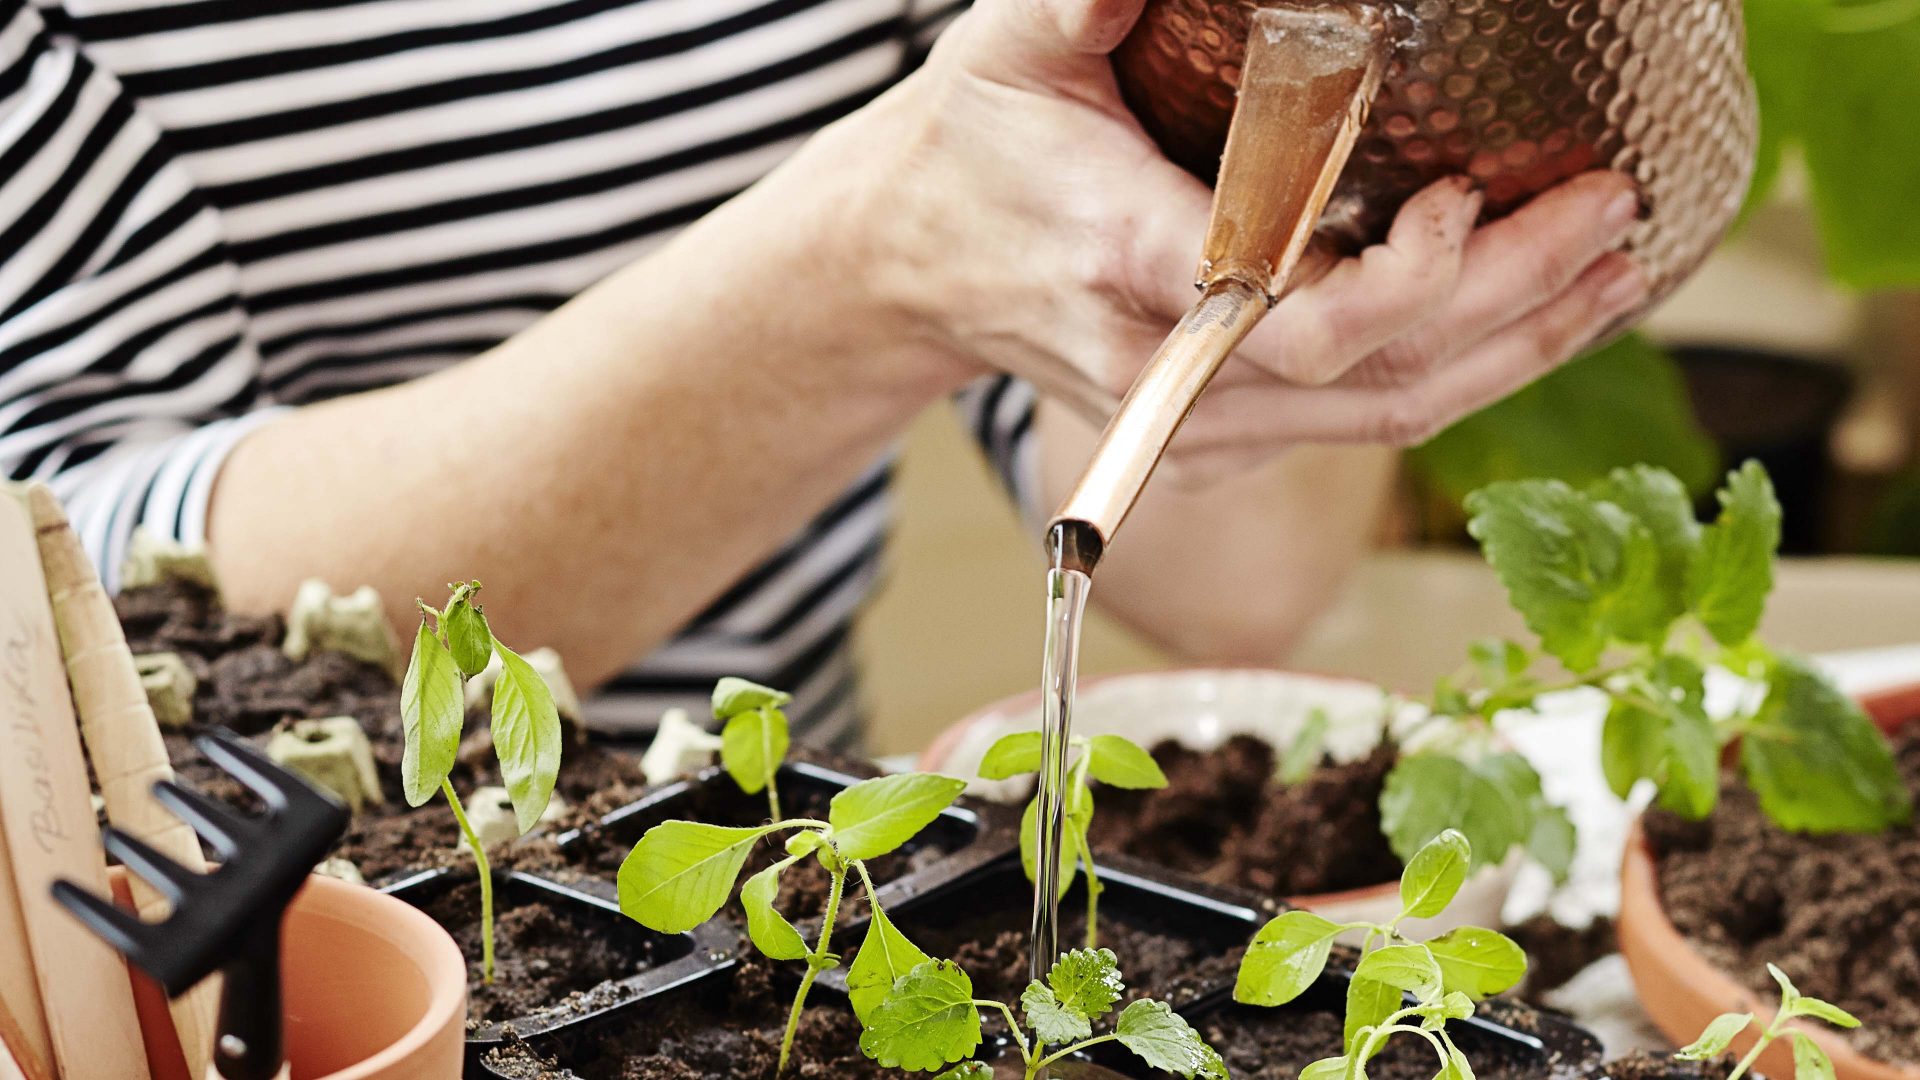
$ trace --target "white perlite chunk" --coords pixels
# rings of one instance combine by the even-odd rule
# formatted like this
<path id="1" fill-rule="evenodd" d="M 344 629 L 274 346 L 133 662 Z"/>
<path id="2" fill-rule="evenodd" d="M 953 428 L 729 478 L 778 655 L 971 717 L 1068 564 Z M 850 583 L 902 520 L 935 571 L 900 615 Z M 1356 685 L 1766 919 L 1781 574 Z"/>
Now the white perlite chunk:
<path id="1" fill-rule="evenodd" d="M 315 651 L 338 651 L 393 673 L 400 671 L 400 644 L 387 620 L 378 592 L 369 586 L 363 586 L 346 596 L 336 596 L 326 582 L 311 578 L 300 586 L 287 619 L 287 631 L 281 649 L 291 660 L 302 661 Z"/>
<path id="2" fill-rule="evenodd" d="M 324 860 L 315 867 L 313 874 L 334 878 L 354 884 L 365 885 L 365 879 L 357 865 L 347 858 L 335 856 Z"/>
<path id="3" fill-rule="evenodd" d="M 486 848 L 515 840 L 521 835 L 509 792 L 502 786 L 487 786 L 476 789 L 467 802 L 466 812 L 469 824 Z M 550 824 L 556 821 L 565 813 L 567 805 L 559 795 L 553 795 L 539 820 L 543 824 Z"/>
<path id="4" fill-rule="evenodd" d="M 556 650 L 548 646 L 521 655 L 546 683 L 551 692 L 557 713 L 564 719 L 577 723 L 580 716 L 579 699 Z M 502 660 L 496 650 L 486 669 L 466 683 L 466 704 L 468 708 L 490 707 L 492 689 L 502 669 Z"/>
<path id="5" fill-rule="evenodd" d="M 276 730 L 265 749 L 269 757 L 331 792 L 357 813 L 367 803 L 385 804 L 367 737 L 357 720 L 350 716 L 337 717 L 294 721 Z"/>
<path id="6" fill-rule="evenodd" d="M 167 652 L 135 656 L 134 662 L 150 706 L 159 725 L 164 729 L 182 730 L 191 722 L 193 715 L 193 700 L 199 681 L 177 653 Z"/>
<path id="7" fill-rule="evenodd" d="M 203 548 L 191 548 L 161 537 L 142 527 L 134 531 L 121 572 L 121 588 L 135 588 L 156 585 L 170 579 L 201 586 L 219 595 L 219 584 Z"/>
<path id="8" fill-rule="evenodd" d="M 659 785 L 699 771 L 709 765 L 721 748 L 721 738 L 692 721 L 685 709 L 671 708 L 663 714 L 654 738 L 641 758 L 641 769 L 649 785 Z"/>

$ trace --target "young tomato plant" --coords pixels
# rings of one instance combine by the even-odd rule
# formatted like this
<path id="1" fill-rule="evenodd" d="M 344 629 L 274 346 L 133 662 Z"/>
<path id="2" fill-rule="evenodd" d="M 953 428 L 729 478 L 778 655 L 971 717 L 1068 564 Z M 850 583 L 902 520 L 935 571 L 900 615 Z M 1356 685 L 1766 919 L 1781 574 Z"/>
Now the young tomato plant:
<path id="1" fill-rule="evenodd" d="M 1129 790 L 1165 788 L 1168 779 L 1147 751 L 1121 736 L 1105 734 L 1071 739 L 1070 750 L 1076 754 L 1069 771 L 1058 888 L 1062 897 L 1071 885 L 1077 869 L 1084 869 L 1087 888 L 1086 947 L 1098 947 L 1098 900 L 1101 890 L 1088 835 L 1095 809 L 1089 779 Z M 1042 738 L 1040 732 L 1017 732 L 1002 737 L 986 752 L 979 769 L 981 779 L 1002 780 L 1025 774 L 1037 774 L 1041 768 Z M 1021 858 L 1029 879 L 1037 880 L 1039 804 L 1037 792 L 1026 808 L 1021 825 Z"/>
<path id="2" fill-rule="evenodd" d="M 482 586 L 476 581 L 452 585 L 447 607 L 438 610 L 419 600 L 423 616 L 402 686 L 401 705 L 405 741 L 402 766 L 403 789 L 410 806 L 422 806 L 438 791 L 444 794 L 476 862 L 481 893 L 483 979 L 491 983 L 493 972 L 492 882 L 488 858 L 448 777 L 457 759 L 465 713 L 465 681 L 485 671 L 496 655 L 502 666 L 493 691 L 490 730 L 503 781 L 512 803 L 521 834 L 535 826 L 550 802 L 561 758 L 562 728 L 550 688 L 530 664 L 494 638 L 482 608 L 472 600 Z"/>
<path id="3" fill-rule="evenodd" d="M 731 675 L 718 680 L 712 695 L 713 718 L 724 723 L 721 734 L 721 759 L 724 767 L 742 791 L 750 796 L 766 790 L 772 821 L 782 818 L 775 776 L 787 753 L 790 742 L 788 721 L 781 708 L 791 702 L 791 695 Z"/>
<path id="4" fill-rule="evenodd" d="M 1718 802 L 1722 750 L 1737 741 L 1740 769 L 1767 816 L 1784 829 L 1812 833 L 1876 831 L 1911 820 L 1912 805 L 1886 741 L 1860 709 L 1805 660 L 1777 652 L 1754 637 L 1772 586 L 1782 513 L 1765 469 L 1751 461 L 1730 473 L 1718 494 L 1719 516 L 1709 525 L 1698 522 L 1683 484 L 1669 472 L 1645 466 L 1618 470 L 1583 491 L 1548 479 L 1497 483 L 1469 495 L 1470 530 L 1540 647 L 1500 641 L 1475 645 L 1469 666 L 1435 688 L 1433 724 L 1484 731 L 1501 710 L 1533 707 L 1542 695 L 1578 687 L 1596 688 L 1608 697 L 1601 760 L 1609 783 L 1623 799 L 1638 781 L 1652 781 L 1661 806 L 1691 820 L 1706 817 Z M 1518 838 L 1529 835 L 1510 786 L 1503 794 L 1434 754 L 1405 757 L 1380 801 L 1386 830 L 1399 843 L 1443 825 L 1449 809 L 1468 805 L 1475 828 Z M 1745 678 L 1754 689 L 1734 715 L 1715 718 L 1705 708 L 1705 674 L 1715 666 Z M 1542 656 L 1557 660 L 1572 677 L 1549 681 L 1531 674 Z M 1570 829 L 1544 835 L 1550 850 L 1571 841 Z M 1539 784 L 1525 779 L 1528 797 Z"/>
<path id="5" fill-rule="evenodd" d="M 1423 943 L 1412 940 L 1399 927 L 1409 918 L 1432 918 L 1444 912 L 1468 876 L 1473 861 L 1470 843 L 1459 831 L 1446 830 L 1422 847 L 1408 862 L 1400 882 L 1401 912 L 1387 923 L 1355 922 L 1337 923 L 1305 910 L 1288 911 L 1272 920 L 1255 935 L 1240 969 L 1233 997 L 1242 1003 L 1264 1006 L 1284 1005 L 1306 991 L 1324 971 L 1336 938 L 1349 931 L 1364 931 L 1363 952 L 1349 986 L 1344 1025 L 1344 1054 L 1309 1064 L 1302 1072 L 1302 1080 L 1364 1080 L 1367 1064 L 1394 1035 L 1407 1034 L 1427 1040 L 1441 1065 L 1436 1080 L 1473 1080 L 1473 1069 L 1447 1033 L 1446 1022 L 1472 1016 L 1477 999 L 1509 989 L 1526 974 L 1526 957 L 1519 947 L 1504 935 L 1480 927 L 1462 926 Z"/>
<path id="6" fill-rule="evenodd" d="M 912 773 L 879 777 L 849 787 L 832 797 L 826 821 L 805 818 L 779 819 L 755 827 L 726 827 L 690 821 L 667 821 L 648 830 L 623 862 L 617 878 L 621 911 L 647 927 L 663 933 L 682 933 L 713 918 L 729 897 L 754 846 L 764 838 L 784 832 L 786 857 L 750 877 L 739 890 L 751 941 L 768 958 L 806 963 L 783 1036 L 777 1071 L 784 1072 L 807 996 L 819 973 L 839 966 L 840 958 L 829 949 L 848 877 L 858 878 L 872 915 L 865 946 L 847 976 L 857 1013 L 872 1004 L 875 985 L 892 986 L 896 967 L 912 948 L 884 916 L 866 862 L 899 848 L 937 818 L 965 788 L 961 780 L 931 774 Z M 816 942 L 809 948 L 796 927 L 773 907 L 782 874 L 800 860 L 814 858 L 829 875 L 829 891 Z"/>
<path id="7" fill-rule="evenodd" d="M 1835 1080 L 1834 1066 L 1826 1053 L 1806 1032 L 1788 1029 L 1788 1024 L 1798 1017 L 1810 1017 L 1847 1029 L 1859 1027 L 1860 1022 L 1849 1013 L 1824 1001 L 1800 994 L 1786 975 L 1775 965 L 1767 964 L 1768 971 L 1781 987 L 1780 1007 L 1772 1020 L 1761 1028 L 1755 1043 L 1729 1073 L 1727 1080 L 1741 1080 L 1769 1045 L 1784 1035 L 1792 1039 L 1796 1080 Z M 1676 1052 L 1675 1058 L 1684 1061 L 1710 1060 L 1726 1052 L 1733 1039 L 1756 1021 L 1752 1013 L 1722 1014 L 1712 1021 L 1694 1042 Z"/>
<path id="8" fill-rule="evenodd" d="M 1063 954 L 1043 980 L 1033 980 L 1020 997 L 1020 1010 L 1027 1020 L 1024 1028 L 1009 1003 L 974 998 L 970 977 L 953 961 L 923 959 L 895 981 L 864 1022 L 860 1048 L 869 1058 L 886 1067 L 929 1072 L 960 1062 L 942 1073 L 938 1080 L 988 1080 L 994 1072 L 987 1064 L 969 1059 L 981 1041 L 981 1009 L 994 1009 L 1003 1015 L 1022 1058 L 1025 1080 L 1031 1080 L 1049 1065 L 1097 1044 L 1118 1042 L 1154 1068 L 1190 1079 L 1227 1080 L 1221 1056 L 1163 1001 L 1138 999 L 1120 1011 L 1110 1031 L 1096 1036 L 1092 1025 L 1112 1011 L 1124 989 L 1114 953 L 1104 949 L 1080 949 Z"/>

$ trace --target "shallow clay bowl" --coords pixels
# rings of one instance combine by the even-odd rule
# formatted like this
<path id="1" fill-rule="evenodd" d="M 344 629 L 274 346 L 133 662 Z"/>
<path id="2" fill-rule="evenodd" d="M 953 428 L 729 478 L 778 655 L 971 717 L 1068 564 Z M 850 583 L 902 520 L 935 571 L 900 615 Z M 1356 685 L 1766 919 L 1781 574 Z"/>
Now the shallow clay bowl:
<path id="1" fill-rule="evenodd" d="M 1691 1041 L 1714 1017 L 1727 1012 L 1753 1012 L 1764 1025 L 1775 1013 L 1767 1003 L 1715 966 L 1684 937 L 1666 914 L 1659 894 L 1656 864 L 1638 819 L 1626 844 L 1617 930 L 1621 952 L 1629 965 L 1638 995 L 1655 1025 L 1678 1046 Z M 1894 1064 L 1870 1058 L 1853 1049 L 1841 1034 L 1823 1025 L 1808 1024 L 1803 1027 L 1833 1059 L 1838 1080 L 1920 1080 L 1920 1067 Z M 1920 717 L 1920 683 L 1861 697 L 1860 703 L 1883 730 L 1891 732 Z M 1794 1065 L 1789 1040 L 1780 1040 L 1759 1057 L 1758 1067 L 1772 1077 L 1794 1076 Z M 1733 1052 L 1744 1053 L 1754 1042 L 1751 1028 L 1734 1041 Z"/>
<path id="2" fill-rule="evenodd" d="M 1075 735 L 1118 734 L 1146 747 L 1171 738 L 1197 751 L 1213 751 L 1235 734 L 1253 735 L 1284 751 L 1317 708 L 1329 719 L 1326 751 L 1338 761 L 1360 760 L 1377 744 L 1391 702 L 1381 688 L 1358 680 L 1257 669 L 1192 669 L 1107 676 L 1081 680 L 1073 719 Z M 948 727 L 919 759 L 921 769 L 974 778 L 985 752 L 1003 735 L 1040 727 L 1040 695 L 1036 690 L 990 705 Z M 1440 933 L 1459 925 L 1496 925 L 1516 870 L 1512 862 L 1481 871 L 1466 884 L 1446 913 L 1434 920 L 1409 920 L 1406 925 L 1419 935 Z M 1398 882 L 1388 881 L 1368 888 L 1285 898 L 1336 921 L 1388 921 L 1399 913 Z M 969 790 L 984 797 L 1011 801 L 1028 789 L 1025 780 L 996 783 L 975 780 Z"/>

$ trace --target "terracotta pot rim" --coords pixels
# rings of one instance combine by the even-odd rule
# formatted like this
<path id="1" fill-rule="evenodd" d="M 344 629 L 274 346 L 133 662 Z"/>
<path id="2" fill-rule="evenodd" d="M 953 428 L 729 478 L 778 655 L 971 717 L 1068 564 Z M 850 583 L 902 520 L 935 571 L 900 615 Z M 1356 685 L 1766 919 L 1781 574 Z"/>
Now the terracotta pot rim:
<path id="1" fill-rule="evenodd" d="M 402 1036 L 377 1053 L 346 1068 L 328 1074 L 320 1080 L 363 1080 L 390 1070 L 421 1051 L 452 1023 L 464 1024 L 467 966 L 458 946 L 430 916 L 408 904 L 366 887 L 314 874 L 302 889 L 329 895 L 326 912 L 310 912 L 306 915 L 351 924 L 392 944 L 396 950 L 421 960 L 431 991 L 430 1004 L 418 1021 Z"/>

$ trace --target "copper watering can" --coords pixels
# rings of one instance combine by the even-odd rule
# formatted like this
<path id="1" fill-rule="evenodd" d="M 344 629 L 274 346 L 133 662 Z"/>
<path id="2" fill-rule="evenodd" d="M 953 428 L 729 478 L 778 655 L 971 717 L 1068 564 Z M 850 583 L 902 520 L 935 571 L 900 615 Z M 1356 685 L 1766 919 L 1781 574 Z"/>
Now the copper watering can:
<path id="1" fill-rule="evenodd" d="M 1146 367 L 1110 423 L 1085 473 L 1053 519 L 1056 557 L 1090 571 L 1213 373 L 1293 279 L 1382 237 L 1402 201 L 1436 179 L 1464 173 L 1485 189 L 1487 217 L 1504 215 L 1548 187 L 1587 170 L 1611 167 L 1636 179 L 1647 210 L 1626 244 L 1649 274 L 1654 299 L 1667 293 L 1701 263 L 1736 215 L 1752 171 L 1757 127 L 1753 88 L 1746 73 L 1740 0 L 1152 0 L 1112 60 L 1123 96 L 1167 156 L 1204 179 L 1218 178 L 1212 220 L 1198 276 L 1201 298 Z"/>

